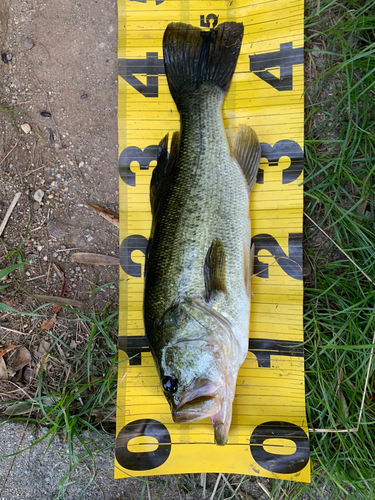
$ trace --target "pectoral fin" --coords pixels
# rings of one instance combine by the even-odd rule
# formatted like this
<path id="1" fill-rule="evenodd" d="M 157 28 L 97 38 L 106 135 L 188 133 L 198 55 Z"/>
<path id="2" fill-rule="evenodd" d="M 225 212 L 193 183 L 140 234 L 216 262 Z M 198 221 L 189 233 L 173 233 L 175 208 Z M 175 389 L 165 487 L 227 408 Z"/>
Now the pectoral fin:
<path id="1" fill-rule="evenodd" d="M 261 149 L 257 135 L 251 127 L 241 124 L 240 124 L 237 130 L 235 145 L 233 151 L 233 155 L 239 164 L 247 181 L 250 193 L 253 188 L 256 181 L 261 155 Z"/>
<path id="2" fill-rule="evenodd" d="M 206 296 L 207 303 L 219 291 L 226 293 L 226 282 L 225 269 L 226 259 L 224 246 L 219 239 L 215 239 L 212 243 L 206 255 L 204 266 L 204 276 Z"/>

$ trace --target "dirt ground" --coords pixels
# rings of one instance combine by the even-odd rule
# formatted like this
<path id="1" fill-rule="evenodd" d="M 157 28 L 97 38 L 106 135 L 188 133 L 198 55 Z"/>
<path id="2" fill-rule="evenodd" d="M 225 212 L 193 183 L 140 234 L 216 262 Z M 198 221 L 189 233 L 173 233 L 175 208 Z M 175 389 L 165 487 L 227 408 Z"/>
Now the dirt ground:
<path id="1" fill-rule="evenodd" d="M 61 278 L 52 263 L 60 267 L 71 283 L 66 296 L 86 301 L 94 283 L 101 284 L 114 281 L 118 278 L 117 268 L 106 267 L 80 266 L 71 262 L 70 254 L 81 251 L 117 256 L 118 249 L 118 230 L 92 212 L 84 204 L 85 200 L 118 212 L 117 137 L 117 48 L 116 4 L 113 0 L 105 2 L 70 1 L 11 0 L 7 33 L 4 38 L 6 24 L 3 18 L 1 51 L 9 61 L 0 65 L 0 102 L 3 107 L 18 110 L 10 115 L 0 108 L 0 173 L 2 181 L 0 185 L 1 220 L 15 195 L 20 191 L 21 195 L 2 236 L 9 249 L 1 245 L 1 257 L 20 244 L 31 216 L 30 224 L 23 251 L 25 257 L 33 258 L 31 265 L 27 266 L 25 289 L 31 293 L 50 295 L 60 294 Z M 12 300 L 14 308 L 20 299 L 24 307 L 25 297 L 17 293 Z M 113 288 L 103 290 L 103 300 L 108 299 Z"/>

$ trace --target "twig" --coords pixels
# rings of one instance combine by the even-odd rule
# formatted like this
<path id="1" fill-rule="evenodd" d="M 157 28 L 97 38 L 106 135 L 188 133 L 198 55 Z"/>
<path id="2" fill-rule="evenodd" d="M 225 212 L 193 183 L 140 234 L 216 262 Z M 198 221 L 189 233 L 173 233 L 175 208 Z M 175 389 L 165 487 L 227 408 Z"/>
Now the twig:
<path id="1" fill-rule="evenodd" d="M 203 488 L 203 499 L 205 499 L 206 493 L 206 478 L 207 474 L 205 473 L 201 473 L 201 485 Z"/>
<path id="2" fill-rule="evenodd" d="M 73 247 L 75 248 L 60 249 L 55 251 L 58 252 L 62 252 L 74 250 L 81 248 L 79 247 Z"/>
<path id="3" fill-rule="evenodd" d="M 330 236 L 310 217 L 304 212 L 304 214 L 321 232 L 338 248 L 353 265 L 368 279 L 371 283 L 375 285 L 375 283 L 359 266 Z"/>
<path id="4" fill-rule="evenodd" d="M 30 175 L 30 174 L 35 172 L 41 169 L 43 169 L 47 167 L 44 165 L 42 166 L 37 168 L 31 171 L 25 173 L 24 176 L 26 176 Z"/>
<path id="5" fill-rule="evenodd" d="M 41 275 L 27 279 L 27 280 L 24 281 L 27 282 L 39 279 L 40 278 L 44 278 L 42 277 L 46 276 L 46 274 L 42 274 L 44 275 Z"/>
<path id="6" fill-rule="evenodd" d="M 177 489 L 179 496 L 179 500 L 183 500 L 181 498 L 181 495 L 178 483 L 175 477 L 175 475 L 173 475 L 173 478 L 176 484 Z"/>
<path id="7" fill-rule="evenodd" d="M 374 348 L 375 347 L 372 347 L 370 353 L 370 357 L 366 375 L 364 390 L 362 397 L 360 412 L 356 428 L 350 431 L 353 432 L 357 432 L 359 429 L 360 422 L 362 417 L 363 410 L 365 402 L 365 398 L 367 390 L 368 383 L 370 371 L 372 363 Z M 375 332 L 374 332 L 372 344 L 375 345 Z"/>
<path id="8" fill-rule="evenodd" d="M 270 493 L 266 487 L 259 481 L 257 481 L 258 486 L 264 491 L 269 498 L 271 497 Z"/>
<path id="9" fill-rule="evenodd" d="M 7 211 L 2 223 L 0 227 L 0 237 L 3 232 L 10 216 L 11 216 L 12 212 L 14 209 L 21 195 L 21 193 L 20 192 L 15 195 L 11 204 Z"/>
<path id="10" fill-rule="evenodd" d="M 25 333 L 17 330 L 12 329 L 2 326 L 0 326 L 0 330 L 2 329 L 7 331 L 10 332 L 22 335 L 29 335 L 29 333 Z"/>
<path id="11" fill-rule="evenodd" d="M 372 343 L 374 347 L 371 348 L 369 361 L 366 373 L 366 377 L 360 410 L 358 421 L 356 427 L 349 429 L 350 430 L 344 429 L 322 429 L 308 428 L 309 432 L 326 433 L 354 433 L 358 432 L 363 412 L 369 377 L 370 372 L 372 363 L 375 344 L 375 331 L 374 333 L 373 339 Z"/>
<path id="12" fill-rule="evenodd" d="M 17 141 L 17 142 L 13 148 L 8 152 L 4 158 L 0 161 L 0 166 L 4 161 L 12 152 L 16 147 L 18 145 L 19 141 Z"/>
<path id="13" fill-rule="evenodd" d="M 217 478 L 217 480 L 215 484 L 213 492 L 210 498 L 210 500 L 214 500 L 214 497 L 220 481 L 222 474 L 220 473 Z"/>

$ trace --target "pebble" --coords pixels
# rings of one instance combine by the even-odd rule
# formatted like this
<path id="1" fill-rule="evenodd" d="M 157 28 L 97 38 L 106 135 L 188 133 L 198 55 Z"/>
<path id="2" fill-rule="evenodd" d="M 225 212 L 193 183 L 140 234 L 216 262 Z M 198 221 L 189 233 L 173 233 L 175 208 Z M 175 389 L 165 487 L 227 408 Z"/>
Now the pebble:
<path id="1" fill-rule="evenodd" d="M 25 37 L 22 41 L 23 46 L 27 49 L 29 50 L 33 48 L 34 44 L 34 43 L 31 38 L 27 37 Z"/>
<path id="2" fill-rule="evenodd" d="M 48 260 L 48 256 L 47 255 L 43 257 L 43 260 L 46 261 Z"/>
<path id="3" fill-rule="evenodd" d="M 33 205 L 33 210 L 35 211 L 39 210 L 41 206 L 39 202 L 35 201 Z"/>
<path id="4" fill-rule="evenodd" d="M 49 222 L 48 226 L 48 230 L 50 235 L 55 238 L 58 239 L 63 239 L 65 235 L 65 234 L 64 230 L 59 227 L 56 223 L 54 219 L 53 219 Z"/>
<path id="5" fill-rule="evenodd" d="M 31 129 L 31 126 L 29 124 L 25 123 L 21 125 L 21 128 L 25 134 L 26 134 L 30 133 Z"/>
<path id="6" fill-rule="evenodd" d="M 34 194 L 34 200 L 37 202 L 41 202 L 44 196 L 44 192 L 40 189 L 38 189 Z"/>

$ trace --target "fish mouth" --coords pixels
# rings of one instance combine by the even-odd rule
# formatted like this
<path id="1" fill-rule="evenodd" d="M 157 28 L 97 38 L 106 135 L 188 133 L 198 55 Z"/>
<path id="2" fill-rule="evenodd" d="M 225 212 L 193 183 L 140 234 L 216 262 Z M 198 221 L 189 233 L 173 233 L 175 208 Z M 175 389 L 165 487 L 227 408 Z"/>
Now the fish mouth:
<path id="1" fill-rule="evenodd" d="M 204 396 L 198 398 L 183 405 L 181 405 L 177 408 L 173 407 L 172 410 L 172 418 L 175 423 L 191 422 L 204 419 L 204 418 L 209 417 L 216 414 L 220 410 L 221 404 L 217 397 Z"/>
<path id="2" fill-rule="evenodd" d="M 220 389 L 216 384 L 211 381 L 205 379 L 197 383 L 192 390 L 186 391 L 178 401 L 171 400 L 172 416 L 175 423 L 199 420 L 216 414 L 221 409 L 221 398 L 219 397 Z"/>

